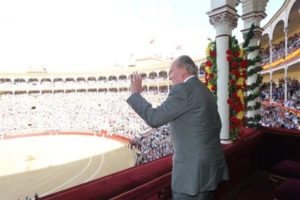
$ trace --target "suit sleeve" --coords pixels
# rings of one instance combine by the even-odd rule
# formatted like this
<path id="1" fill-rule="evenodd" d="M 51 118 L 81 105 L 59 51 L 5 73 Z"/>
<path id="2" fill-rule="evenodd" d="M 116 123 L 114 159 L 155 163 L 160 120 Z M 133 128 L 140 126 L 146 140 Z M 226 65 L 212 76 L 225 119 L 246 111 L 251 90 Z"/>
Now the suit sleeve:
<path id="1" fill-rule="evenodd" d="M 142 119 L 151 127 L 156 128 L 161 126 L 175 119 L 186 111 L 187 105 L 187 98 L 186 91 L 183 84 L 174 86 L 171 90 L 167 98 L 161 105 L 154 109 L 151 104 L 142 97 L 141 94 L 137 93 L 132 94 L 127 100 L 127 102 Z"/>

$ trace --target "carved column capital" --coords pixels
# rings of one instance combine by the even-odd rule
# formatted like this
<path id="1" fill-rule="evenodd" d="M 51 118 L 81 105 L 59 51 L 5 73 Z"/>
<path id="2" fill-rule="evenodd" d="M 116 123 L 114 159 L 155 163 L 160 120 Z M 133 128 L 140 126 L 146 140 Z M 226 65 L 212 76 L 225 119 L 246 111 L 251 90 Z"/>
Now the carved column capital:
<path id="1" fill-rule="evenodd" d="M 229 12 L 225 11 L 226 12 L 219 13 L 215 15 L 210 16 L 209 19 L 210 23 L 214 26 L 217 26 L 225 23 L 231 25 L 232 28 L 235 28 L 237 25 L 237 15 L 235 15 Z"/>
<path id="2" fill-rule="evenodd" d="M 231 35 L 232 31 L 237 25 L 238 15 L 231 12 L 225 11 L 217 13 L 211 13 L 210 17 L 209 15 L 209 20 L 216 30 L 216 36 L 225 35 Z"/>

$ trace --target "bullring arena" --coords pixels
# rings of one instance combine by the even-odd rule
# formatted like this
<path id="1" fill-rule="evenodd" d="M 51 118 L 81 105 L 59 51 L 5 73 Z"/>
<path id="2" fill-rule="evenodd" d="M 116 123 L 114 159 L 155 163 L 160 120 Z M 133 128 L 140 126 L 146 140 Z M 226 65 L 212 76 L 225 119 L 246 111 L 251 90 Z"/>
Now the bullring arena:
<path id="1" fill-rule="evenodd" d="M 0 199 L 10 200 L 23 199 L 27 196 L 33 198 L 35 193 L 42 196 L 68 188 L 130 167 L 135 166 L 135 154 L 128 146 L 124 139 L 103 134 L 72 132 L 48 132 L 50 133 L 20 135 L 13 137 L 1 138 L 0 147 Z"/>

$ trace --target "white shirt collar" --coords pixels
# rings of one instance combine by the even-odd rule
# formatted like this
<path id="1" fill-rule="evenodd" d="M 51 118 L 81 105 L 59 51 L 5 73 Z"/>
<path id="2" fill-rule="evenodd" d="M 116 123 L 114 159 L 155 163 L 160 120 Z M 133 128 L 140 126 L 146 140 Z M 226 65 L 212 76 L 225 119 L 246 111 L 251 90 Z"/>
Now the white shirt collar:
<path id="1" fill-rule="evenodd" d="M 195 76 L 196 75 L 192 75 L 188 77 L 184 80 L 184 84 L 186 82 L 191 78 Z"/>

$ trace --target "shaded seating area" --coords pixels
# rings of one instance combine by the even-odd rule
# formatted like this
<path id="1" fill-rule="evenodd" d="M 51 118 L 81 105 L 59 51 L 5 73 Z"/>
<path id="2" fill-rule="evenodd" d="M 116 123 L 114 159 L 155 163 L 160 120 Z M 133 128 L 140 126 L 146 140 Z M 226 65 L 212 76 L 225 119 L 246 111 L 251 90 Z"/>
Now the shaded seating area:
<path id="1" fill-rule="evenodd" d="M 281 182 L 286 180 L 290 178 L 296 178 L 300 180 L 300 162 L 298 162 L 291 160 L 284 160 L 280 162 L 273 167 L 271 169 L 271 179 L 275 181 Z"/>
<path id="2" fill-rule="evenodd" d="M 277 186 L 274 193 L 274 199 L 283 200 L 296 200 L 300 199 L 300 162 L 299 162 L 292 160 L 283 160 L 271 168 L 271 173 L 270 178 L 273 183 Z"/>
<path id="3" fill-rule="evenodd" d="M 248 200 L 252 199 L 263 200 L 274 199 L 283 200 L 287 199 L 282 192 L 292 190 L 299 181 L 292 179 L 279 185 L 273 184 L 270 178 L 273 167 L 285 160 L 300 161 L 300 132 L 285 129 L 267 128 L 263 128 L 259 130 L 249 129 L 244 129 L 239 139 L 232 144 L 223 146 L 229 169 L 230 180 L 220 184 L 214 198 L 216 200 L 236 200 Z M 86 183 L 40 198 L 49 200 L 66 199 L 148 199 L 152 200 L 165 199 L 171 199 L 171 180 L 172 156 L 167 156 L 160 159 L 144 164 Z M 293 196 L 300 195 L 296 193 Z"/>
<path id="4" fill-rule="evenodd" d="M 298 179 L 294 179 L 292 178 L 285 181 L 277 188 L 276 189 L 274 193 L 274 199 L 279 200 L 299 200 L 300 196 L 300 180 Z"/>
<path id="5" fill-rule="evenodd" d="M 268 128 L 265 134 L 265 139 L 264 146 L 262 146 L 261 157 L 261 167 L 266 170 L 270 172 L 270 180 L 274 186 L 273 199 L 280 200 L 296 200 L 300 199 L 300 140 L 300 136 L 299 131 L 295 131 L 283 129 Z"/>

